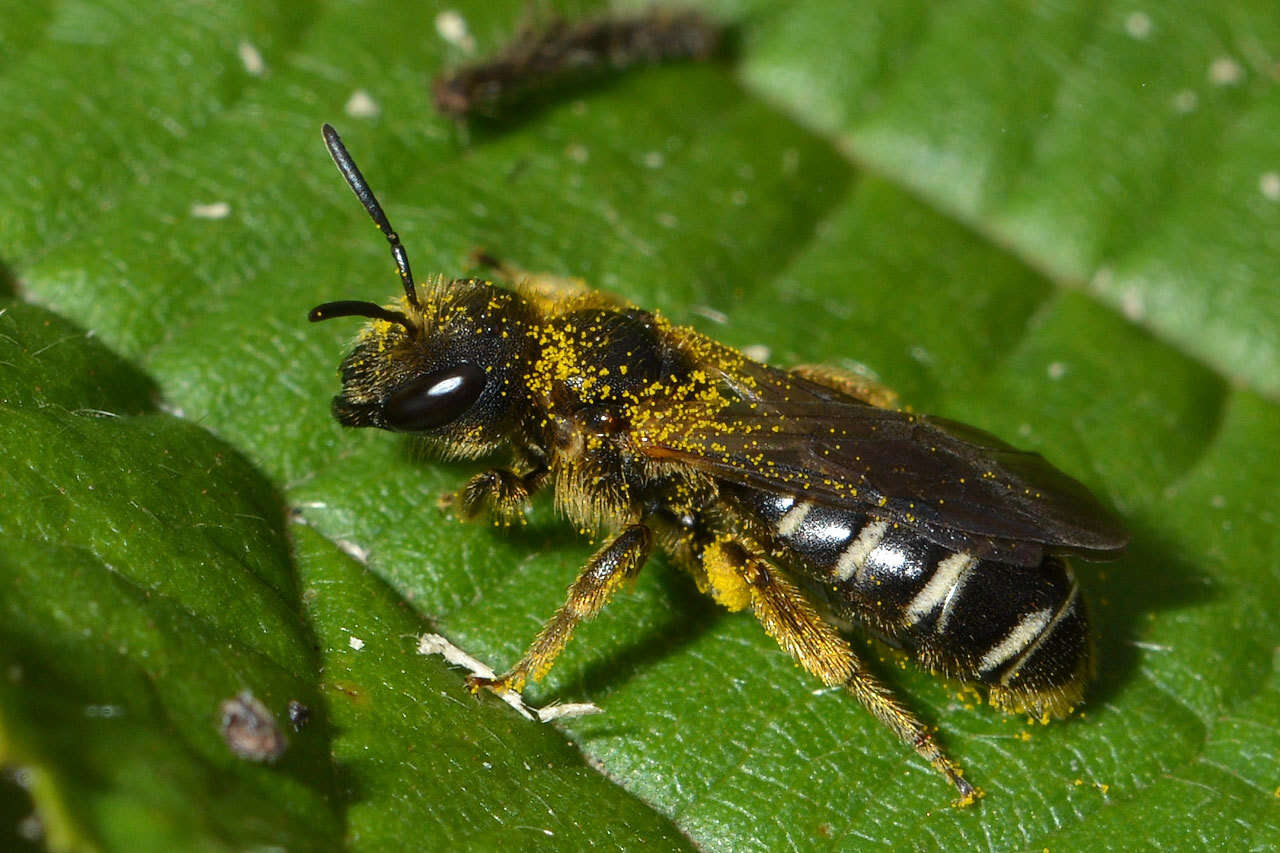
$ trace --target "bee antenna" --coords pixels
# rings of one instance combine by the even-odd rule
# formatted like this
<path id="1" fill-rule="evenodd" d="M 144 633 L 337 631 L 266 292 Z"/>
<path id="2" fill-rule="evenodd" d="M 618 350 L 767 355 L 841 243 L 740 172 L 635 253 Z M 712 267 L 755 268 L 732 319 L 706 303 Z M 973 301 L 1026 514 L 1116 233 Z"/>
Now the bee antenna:
<path id="1" fill-rule="evenodd" d="M 347 300 L 324 303 L 314 308 L 309 312 L 308 317 L 312 323 L 339 317 L 358 316 L 382 320 L 401 325 L 411 333 L 415 331 L 413 324 L 403 313 L 385 308 L 372 302 Z"/>
<path id="2" fill-rule="evenodd" d="M 321 130 L 327 148 L 340 172 L 389 244 L 409 304 L 416 309 L 420 308 L 407 254 L 398 235 L 391 226 L 386 215 L 371 189 L 342 142 L 336 130 L 326 122 Z M 379 316 L 363 314 L 362 316 Z"/>

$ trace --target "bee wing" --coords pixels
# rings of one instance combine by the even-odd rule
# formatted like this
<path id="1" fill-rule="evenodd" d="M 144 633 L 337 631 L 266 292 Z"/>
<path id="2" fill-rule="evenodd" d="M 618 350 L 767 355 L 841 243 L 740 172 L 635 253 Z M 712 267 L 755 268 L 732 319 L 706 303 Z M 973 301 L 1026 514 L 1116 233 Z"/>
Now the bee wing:
<path id="1" fill-rule="evenodd" d="M 908 526 L 944 547 L 1023 565 L 1038 565 L 1046 548 L 1099 555 L 1122 549 L 1129 539 L 1125 530 L 1081 484 L 1054 468 L 1038 454 L 1016 450 L 986 432 L 942 419 L 872 407 L 831 389 L 767 367 L 752 365 L 754 372 L 747 384 L 734 383 L 739 398 L 728 405 L 695 403 L 642 412 L 632 422 L 632 436 L 644 454 L 655 459 L 676 460 L 705 471 L 719 480 L 871 513 Z"/>

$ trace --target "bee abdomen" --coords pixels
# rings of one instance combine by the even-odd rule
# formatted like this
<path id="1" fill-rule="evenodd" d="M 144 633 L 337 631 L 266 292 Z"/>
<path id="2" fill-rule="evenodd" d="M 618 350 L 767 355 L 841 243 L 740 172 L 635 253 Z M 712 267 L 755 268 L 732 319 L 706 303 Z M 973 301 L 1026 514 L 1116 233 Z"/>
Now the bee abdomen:
<path id="1" fill-rule="evenodd" d="M 954 553 L 941 561 L 933 579 L 947 576 L 946 590 L 938 600 L 917 598 L 917 608 L 905 611 L 900 637 L 924 663 L 954 677 L 990 684 L 993 702 L 1014 710 L 1028 710 L 1037 714 L 1061 715 L 1080 700 L 1091 657 L 1087 619 L 1079 590 L 1067 562 L 1053 554 L 1034 567 L 1012 565 Z"/>
<path id="2" fill-rule="evenodd" d="M 992 701 L 1008 709 L 1060 716 L 1080 700 L 1091 654 L 1086 613 L 1068 563 L 1059 556 L 1049 555 L 1037 566 L 1016 566 L 945 549 L 906 527 L 859 512 L 737 488 L 728 496 L 754 519 L 790 564 L 823 586 L 833 607 L 842 615 L 868 625 L 906 649 L 923 664 L 954 678 L 990 685 Z"/>

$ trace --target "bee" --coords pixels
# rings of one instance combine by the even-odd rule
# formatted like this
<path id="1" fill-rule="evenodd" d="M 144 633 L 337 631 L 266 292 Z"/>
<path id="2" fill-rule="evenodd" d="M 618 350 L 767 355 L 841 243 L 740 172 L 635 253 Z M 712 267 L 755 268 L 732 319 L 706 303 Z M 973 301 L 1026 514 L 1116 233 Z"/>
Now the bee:
<path id="1" fill-rule="evenodd" d="M 891 395 L 849 374 L 819 366 L 784 370 L 760 363 L 713 339 L 569 279 L 511 272 L 502 285 L 470 277 L 416 285 L 402 243 L 333 127 L 324 125 L 324 140 L 340 172 L 389 242 L 404 294 L 389 306 L 355 300 L 324 303 L 309 312 L 311 321 L 356 316 L 370 320 L 340 367 L 342 390 L 332 401 L 333 416 L 342 424 L 418 435 L 447 457 L 478 458 L 506 450 L 512 461 L 472 477 L 448 502 L 460 517 L 518 518 L 534 492 L 550 487 L 558 508 L 582 529 L 608 530 L 609 540 L 590 558 L 523 656 L 501 677 L 470 677 L 472 690 L 517 691 L 546 674 L 580 623 L 597 615 L 620 586 L 637 574 L 655 546 L 693 576 L 699 588 L 731 611 L 750 610 L 781 647 L 825 685 L 844 688 L 954 785 L 966 805 L 981 796 L 926 726 L 862 661 L 827 616 L 847 619 L 946 677 L 986 686 L 992 705 L 1045 718 L 1064 716 L 1080 702 L 1093 665 L 1087 613 L 1066 555 L 1110 558 L 1128 543 L 1125 530 L 1086 489 L 1033 453 L 1021 452 L 978 429 L 885 406 Z"/>

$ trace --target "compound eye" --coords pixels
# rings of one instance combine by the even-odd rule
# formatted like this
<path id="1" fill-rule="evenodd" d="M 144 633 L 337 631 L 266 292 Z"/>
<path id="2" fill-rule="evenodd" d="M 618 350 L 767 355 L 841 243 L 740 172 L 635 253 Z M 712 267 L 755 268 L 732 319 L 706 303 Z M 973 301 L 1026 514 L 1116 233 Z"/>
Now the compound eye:
<path id="1" fill-rule="evenodd" d="M 486 384 L 486 376 L 482 369 L 470 364 L 463 364 L 419 378 L 398 389 L 388 396 L 382 408 L 382 414 L 388 429 L 407 432 L 428 430 L 446 425 L 456 420 L 479 398 Z"/>

